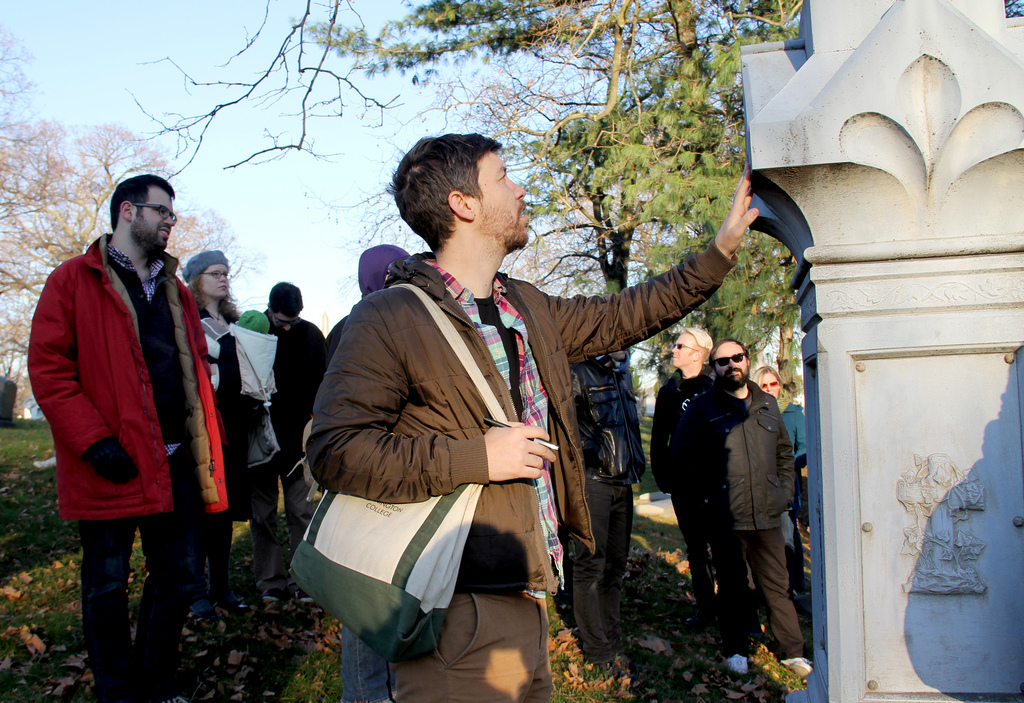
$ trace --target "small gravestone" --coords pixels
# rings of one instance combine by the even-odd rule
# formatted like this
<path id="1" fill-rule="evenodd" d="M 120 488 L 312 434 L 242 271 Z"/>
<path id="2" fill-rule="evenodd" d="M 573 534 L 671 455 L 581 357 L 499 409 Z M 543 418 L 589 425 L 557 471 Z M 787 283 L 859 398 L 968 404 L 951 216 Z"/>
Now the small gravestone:
<path id="1" fill-rule="evenodd" d="M 0 377 L 0 427 L 14 427 L 13 416 L 14 408 L 17 391 L 17 384 L 13 381 L 9 379 Z"/>

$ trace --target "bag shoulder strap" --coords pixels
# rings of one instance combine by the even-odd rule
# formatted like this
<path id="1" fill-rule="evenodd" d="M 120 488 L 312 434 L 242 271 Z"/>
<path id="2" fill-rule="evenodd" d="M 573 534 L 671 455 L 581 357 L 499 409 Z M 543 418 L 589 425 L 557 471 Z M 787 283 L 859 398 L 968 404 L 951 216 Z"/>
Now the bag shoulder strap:
<path id="1" fill-rule="evenodd" d="M 409 289 L 415 293 L 433 319 L 476 386 L 493 419 L 507 423 L 507 417 L 501 404 L 488 384 L 465 342 L 460 336 L 446 313 L 441 310 L 440 306 L 420 288 L 406 283 L 397 284 L 397 286 Z"/>

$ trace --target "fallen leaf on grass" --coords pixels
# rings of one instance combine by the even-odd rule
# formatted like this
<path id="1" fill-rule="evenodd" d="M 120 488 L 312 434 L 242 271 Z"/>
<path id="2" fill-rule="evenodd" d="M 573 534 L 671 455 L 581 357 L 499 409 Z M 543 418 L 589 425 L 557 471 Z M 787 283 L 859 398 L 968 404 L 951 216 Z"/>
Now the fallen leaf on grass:
<path id="1" fill-rule="evenodd" d="M 708 691 L 708 686 L 702 683 L 696 685 L 692 688 L 693 693 L 700 695 L 701 694 L 706 694 Z"/>
<path id="2" fill-rule="evenodd" d="M 33 655 L 42 654 L 46 651 L 46 646 L 39 637 L 31 632 L 28 626 L 23 626 L 17 631 L 21 640 Z"/>
<path id="3" fill-rule="evenodd" d="M 687 682 L 688 682 L 692 681 L 693 677 L 693 673 L 689 671 L 687 671 L 682 674 L 683 679 Z"/>
<path id="4" fill-rule="evenodd" d="M 27 585 L 33 581 L 33 579 L 30 575 L 25 572 L 21 572 L 18 576 L 19 581 L 23 584 Z"/>
<path id="5" fill-rule="evenodd" d="M 726 697 L 732 700 L 738 700 L 743 698 L 747 695 L 744 692 L 731 689 L 722 689 Z"/>
<path id="6" fill-rule="evenodd" d="M 4 671 L 10 669 L 12 665 L 12 660 L 10 656 L 6 656 L 0 663 L 0 671 Z"/>
<path id="7" fill-rule="evenodd" d="M 32 654 L 43 654 L 46 650 L 46 646 L 42 640 L 36 635 L 32 635 L 25 643 L 26 646 Z"/>
<path id="8" fill-rule="evenodd" d="M 229 654 L 227 660 L 228 666 L 236 667 L 240 665 L 243 659 L 244 655 L 240 652 L 236 650 L 232 650 Z"/>
<path id="9" fill-rule="evenodd" d="M 81 670 L 85 670 L 85 664 L 86 654 L 76 654 L 68 657 L 63 664 L 64 667 L 77 669 Z"/>
<path id="10" fill-rule="evenodd" d="M 53 680 L 47 683 L 56 683 L 56 685 L 49 693 L 50 696 L 65 697 L 70 693 L 76 682 L 74 678 L 70 677 L 65 677 L 54 682 Z"/>
<path id="11" fill-rule="evenodd" d="M 24 597 L 24 593 L 10 586 L 5 586 L 2 590 L 3 595 L 7 597 L 10 600 L 15 601 L 20 599 Z"/>
<path id="12" fill-rule="evenodd" d="M 642 647 L 656 653 L 665 653 L 671 651 L 671 645 L 667 641 L 660 638 L 648 635 L 637 642 L 638 646 Z"/>

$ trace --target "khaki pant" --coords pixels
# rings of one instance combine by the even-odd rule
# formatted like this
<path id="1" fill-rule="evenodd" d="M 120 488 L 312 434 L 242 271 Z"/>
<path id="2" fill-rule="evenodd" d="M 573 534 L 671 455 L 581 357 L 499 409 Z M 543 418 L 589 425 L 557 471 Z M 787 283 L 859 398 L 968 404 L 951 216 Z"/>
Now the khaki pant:
<path id="1" fill-rule="evenodd" d="M 436 702 L 441 703 L 532 703 L 549 701 L 553 689 L 548 651 L 548 621 L 545 601 L 522 594 L 495 595 L 455 593 L 439 635 L 437 648 L 431 653 L 413 660 L 391 664 L 397 680 L 396 700 L 400 703 Z"/>

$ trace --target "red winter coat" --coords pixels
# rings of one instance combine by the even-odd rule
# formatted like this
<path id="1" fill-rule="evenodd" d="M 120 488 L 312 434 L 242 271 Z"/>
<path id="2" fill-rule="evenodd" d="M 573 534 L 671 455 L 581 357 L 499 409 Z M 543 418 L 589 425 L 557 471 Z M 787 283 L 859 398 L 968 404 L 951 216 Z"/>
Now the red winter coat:
<path id="1" fill-rule="evenodd" d="M 123 284 L 107 263 L 107 236 L 94 241 L 85 254 L 61 264 L 48 278 L 34 316 L 31 330 L 28 363 L 34 395 L 50 425 L 56 450 L 59 510 L 62 519 L 110 519 L 173 511 L 169 466 L 153 399 L 153 392 L 138 333 L 134 307 Z M 188 289 L 174 277 L 177 260 L 164 254 L 165 270 L 170 279 L 164 282 L 178 341 L 188 411 L 187 432 L 207 513 L 227 510 L 221 441 L 223 433 L 206 362 L 207 348 L 195 303 Z M 82 455 L 95 441 L 114 435 L 136 464 L 140 475 L 125 484 L 116 484 L 98 475 Z"/>

